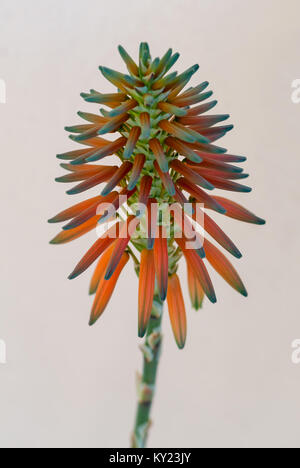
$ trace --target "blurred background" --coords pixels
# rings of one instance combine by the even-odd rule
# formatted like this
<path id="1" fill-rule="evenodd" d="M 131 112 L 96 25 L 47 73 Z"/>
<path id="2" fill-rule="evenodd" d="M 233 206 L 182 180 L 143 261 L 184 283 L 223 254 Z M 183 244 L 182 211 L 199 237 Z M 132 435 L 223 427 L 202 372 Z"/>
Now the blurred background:
<path id="1" fill-rule="evenodd" d="M 50 246 L 48 242 L 59 230 L 46 219 L 85 197 L 70 198 L 64 193 L 68 187 L 54 183 L 54 178 L 63 173 L 55 156 L 74 147 L 63 128 L 79 121 L 77 110 L 96 111 L 96 105 L 84 103 L 78 94 L 91 88 L 106 92 L 113 89 L 98 72 L 99 64 L 126 71 L 116 47 L 121 44 L 136 58 L 140 41 L 149 41 L 153 56 L 161 55 L 170 47 L 182 54 L 176 66 L 180 73 L 195 63 L 200 63 L 200 71 L 193 78 L 193 85 L 208 80 L 218 102 L 217 113 L 230 113 L 235 129 L 221 142 L 234 154 L 246 155 L 245 171 L 251 174 L 246 183 L 254 188 L 251 194 L 229 194 L 229 198 L 240 202 L 268 221 L 263 228 L 222 218 L 220 224 L 242 251 L 243 258 L 235 263 L 250 293 L 247 299 L 237 294 L 216 274 L 212 274 L 218 298 L 216 306 L 206 301 L 203 310 L 194 313 L 189 304 L 184 261 L 181 270 L 188 316 L 188 338 L 186 348 L 179 352 L 174 341 L 166 309 L 164 320 L 164 340 L 149 447 L 237 447 L 300 447 L 300 365 L 292 362 L 292 341 L 300 338 L 299 287 L 299 139 L 300 105 L 292 101 L 292 82 L 300 78 L 299 55 L 299 25 L 300 5 L 298 0 L 209 0 L 120 1 L 80 0 L 0 0 L 0 81 L 6 85 L 6 103 L 0 102 L 1 210 L 0 280 L 1 284 L 0 338 L 6 343 L 7 363 L 0 365 L 0 447 L 60 448 L 127 447 L 134 421 L 136 402 L 135 375 L 142 362 L 137 335 L 137 280 L 132 264 L 128 266 L 103 317 L 92 329 L 88 327 L 91 300 L 87 295 L 90 271 L 72 283 L 66 277 L 96 237 L 93 233 L 63 247 Z"/>

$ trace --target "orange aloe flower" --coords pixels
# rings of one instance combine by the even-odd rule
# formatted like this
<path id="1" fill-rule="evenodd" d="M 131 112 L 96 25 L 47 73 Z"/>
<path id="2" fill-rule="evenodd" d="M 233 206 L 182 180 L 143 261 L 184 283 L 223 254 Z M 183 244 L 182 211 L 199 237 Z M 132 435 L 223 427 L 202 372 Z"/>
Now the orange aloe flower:
<path id="1" fill-rule="evenodd" d="M 101 74 L 115 87 L 108 95 L 94 90 L 80 95 L 86 102 L 101 106 L 100 113 L 78 112 L 84 123 L 66 127 L 72 141 L 82 147 L 56 156 L 64 162 L 60 165 L 67 173 L 56 180 L 61 183 L 76 183 L 67 193 L 74 196 L 97 186 L 100 193 L 63 211 L 50 220 L 51 223 L 65 222 L 61 232 L 50 242 L 57 244 L 69 242 L 106 223 L 115 222 L 113 226 L 106 229 L 75 267 L 69 279 L 77 277 L 97 261 L 89 293 L 96 294 L 89 324 L 94 324 L 104 311 L 126 264 L 131 257 L 139 277 L 138 310 L 138 333 L 140 337 L 153 333 L 151 321 L 160 305 L 167 299 L 171 323 L 177 345 L 183 349 L 186 339 L 186 318 L 184 302 L 177 270 L 180 258 L 184 255 L 187 265 L 189 290 L 192 305 L 196 310 L 202 307 L 205 295 L 213 304 L 217 300 L 209 270 L 211 266 L 232 288 L 247 297 L 247 291 L 236 270 L 222 251 L 223 249 L 236 258 L 241 258 L 241 252 L 219 225 L 220 215 L 248 223 L 262 225 L 264 221 L 230 198 L 214 195 L 214 189 L 220 189 L 229 192 L 251 192 L 250 188 L 242 183 L 247 176 L 239 164 L 247 159 L 239 155 L 229 154 L 225 148 L 214 144 L 232 129 L 233 125 L 225 123 L 230 115 L 210 113 L 218 103 L 210 99 L 212 94 L 206 81 L 196 86 L 186 87 L 200 66 L 194 65 L 182 73 L 170 71 L 180 55 L 169 49 L 162 58 L 151 59 L 148 43 L 141 43 L 137 64 L 122 47 L 118 49 L 129 73 L 124 74 L 103 66 L 100 67 Z M 101 164 L 110 156 L 118 157 L 119 165 Z M 168 226 L 164 220 L 164 212 L 174 208 Z M 190 231 L 194 228 L 193 238 L 197 245 L 191 248 L 191 238 L 186 232 L 183 225 Z M 199 245 L 200 236 L 197 231 L 199 224 L 205 233 L 205 240 Z M 124 207 L 130 214 L 126 219 L 121 218 Z M 207 233 L 219 246 L 206 239 Z M 109 134 L 116 136 L 113 141 L 105 137 Z M 156 351 L 156 343 L 149 352 Z M 138 203 L 139 209 L 133 209 Z M 215 221 L 210 215 L 216 215 Z"/>
<path id="2" fill-rule="evenodd" d="M 97 211 L 101 203 L 112 203 L 116 209 L 120 208 L 119 195 L 123 196 L 129 206 L 138 202 L 149 206 L 149 201 L 171 205 L 177 202 L 184 208 L 184 203 L 202 204 L 204 208 L 244 222 L 261 224 L 265 222 L 234 201 L 210 194 L 215 188 L 235 192 L 250 192 L 250 188 L 236 181 L 247 177 L 240 166 L 234 165 L 245 161 L 245 157 L 228 154 L 226 149 L 212 144 L 232 129 L 232 125 L 217 125 L 229 118 L 228 114 L 214 115 L 206 114 L 218 104 L 215 100 L 208 101 L 213 92 L 207 90 L 208 82 L 183 90 L 198 68 L 196 64 L 183 73 L 172 72 L 167 74 L 179 56 L 170 50 L 160 59 L 151 60 L 148 44 L 141 43 L 139 63 L 135 62 L 120 45 L 119 50 L 128 70 L 128 75 L 100 66 L 100 71 L 118 90 L 109 94 L 102 94 L 94 90 L 80 95 L 88 102 L 104 105 L 110 110 L 100 109 L 102 115 L 83 112 L 77 114 L 88 123 L 66 127 L 73 142 L 80 143 L 84 148 L 57 155 L 59 159 L 69 161 L 60 165 L 69 173 L 55 180 L 62 183 L 78 183 L 66 193 L 73 195 L 78 194 L 104 183 L 99 196 L 88 199 L 60 213 L 49 221 L 53 223 L 68 221 L 61 232 L 50 242 L 57 244 L 71 241 L 96 228 L 98 223 L 108 221 L 107 217 Z M 114 273 L 125 252 L 132 256 L 131 243 L 141 254 L 141 269 L 139 295 L 139 336 L 143 336 L 147 330 L 154 293 L 152 286 L 154 270 L 161 301 L 166 299 L 171 273 L 175 271 L 182 252 L 187 260 L 189 289 L 193 307 L 198 308 L 203 304 L 203 292 L 212 302 L 216 302 L 216 296 L 205 265 L 206 261 L 234 288 L 242 294 L 247 295 L 246 290 L 236 271 L 221 251 L 206 239 L 202 255 L 186 249 L 186 238 L 167 237 L 165 227 L 155 218 L 155 232 L 152 236 L 153 243 L 148 239 L 131 239 L 133 232 L 118 240 L 114 240 L 107 232 L 97 241 L 79 263 L 69 278 L 74 279 L 106 252 L 114 241 L 116 246 L 107 262 L 107 270 L 102 281 L 98 281 L 97 296 L 107 297 L 107 288 L 102 287 Z M 237 258 L 241 257 L 240 251 L 212 218 L 205 212 L 203 216 L 203 228 L 217 243 Z M 113 165 L 92 164 L 112 155 L 117 155 L 121 166 Z M 113 142 L 102 137 L 110 132 L 118 136 Z M 93 306 L 91 323 L 95 323 L 95 311 Z M 190 219 L 197 221 L 194 209 Z M 154 248 L 153 255 L 146 251 Z M 128 228 L 128 221 L 122 229 Z M 146 287 L 148 279 L 151 285 Z M 175 242 L 179 248 L 176 252 Z"/>

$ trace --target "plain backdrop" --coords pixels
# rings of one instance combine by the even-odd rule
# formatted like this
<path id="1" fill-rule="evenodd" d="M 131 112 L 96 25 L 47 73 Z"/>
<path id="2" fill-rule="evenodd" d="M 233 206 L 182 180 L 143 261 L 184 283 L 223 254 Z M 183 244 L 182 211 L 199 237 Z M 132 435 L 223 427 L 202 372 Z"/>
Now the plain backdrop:
<path id="1" fill-rule="evenodd" d="M 299 56 L 300 33 L 299 28 L 300 5 L 298 0 L 151 0 L 112 1 L 94 0 L 0 0 L 0 77 L 7 86 L 6 104 L 0 104 L 1 282 L 0 337 L 7 344 L 7 365 L 0 365 L 0 447 L 55 447 L 127 447 L 133 425 L 136 401 L 135 374 L 141 367 L 137 326 L 137 279 L 131 263 L 127 268 L 103 317 L 92 329 L 88 327 L 91 299 L 86 295 L 91 271 L 72 283 L 66 277 L 95 238 L 94 233 L 66 246 L 52 247 L 48 243 L 59 227 L 47 224 L 47 219 L 80 199 L 65 195 L 66 186 L 55 184 L 54 178 L 63 173 L 54 155 L 74 147 L 62 127 L 78 122 L 77 110 L 96 111 L 97 107 L 83 102 L 78 93 L 94 88 L 108 92 L 114 88 L 99 74 L 98 65 L 104 65 L 126 71 L 116 47 L 121 43 L 136 58 L 140 41 L 149 41 L 153 56 L 161 55 L 170 47 L 182 54 L 176 66 L 181 72 L 196 62 L 201 65 L 193 84 L 208 80 L 218 103 L 217 113 L 230 113 L 235 129 L 222 142 L 232 153 L 247 155 L 245 169 L 251 176 L 247 182 L 254 188 L 251 194 L 227 194 L 267 220 L 266 226 L 253 226 L 216 216 L 221 225 L 243 252 L 243 259 L 234 261 L 250 292 L 247 299 L 237 294 L 216 274 L 212 274 L 218 298 L 216 306 L 206 302 L 203 310 L 196 313 L 190 307 L 183 263 L 180 270 L 188 313 L 188 342 L 183 352 L 176 348 L 166 311 L 164 322 L 164 342 L 149 445 L 155 447 L 300 447 L 300 365 L 291 363 L 292 341 L 300 337 L 299 282 L 299 150 L 300 106 L 291 101 L 292 81 L 300 77 Z"/>

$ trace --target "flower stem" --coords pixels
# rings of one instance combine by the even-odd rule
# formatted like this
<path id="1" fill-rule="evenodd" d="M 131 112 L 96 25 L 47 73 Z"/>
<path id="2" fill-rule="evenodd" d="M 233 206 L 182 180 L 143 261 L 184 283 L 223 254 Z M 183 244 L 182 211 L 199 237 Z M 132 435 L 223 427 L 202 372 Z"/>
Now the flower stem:
<path id="1" fill-rule="evenodd" d="M 161 349 L 162 338 L 161 331 L 161 327 L 163 311 L 163 303 L 157 293 L 154 298 L 151 315 L 144 344 L 140 347 L 143 353 L 144 360 L 143 375 L 138 377 L 138 403 L 135 426 L 132 438 L 132 448 L 145 448 L 151 423 L 150 414 L 154 396 L 157 372 Z"/>

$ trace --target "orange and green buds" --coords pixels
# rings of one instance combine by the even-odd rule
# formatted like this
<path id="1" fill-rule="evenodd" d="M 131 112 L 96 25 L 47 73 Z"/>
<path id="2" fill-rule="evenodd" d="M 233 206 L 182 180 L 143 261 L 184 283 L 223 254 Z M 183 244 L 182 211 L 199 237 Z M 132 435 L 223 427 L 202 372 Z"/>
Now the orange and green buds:
<path id="1" fill-rule="evenodd" d="M 134 150 L 141 133 L 141 128 L 138 126 L 136 126 L 131 129 L 124 151 L 123 156 L 125 159 L 129 159 L 131 156 Z"/>
<path id="2" fill-rule="evenodd" d="M 107 267 L 108 262 L 114 249 L 114 244 L 112 243 L 105 251 L 100 258 L 97 264 L 95 269 L 90 283 L 89 294 L 92 295 L 96 293 L 100 281 L 104 275 Z"/>
<path id="3" fill-rule="evenodd" d="M 115 288 L 117 282 L 122 271 L 129 260 L 129 255 L 125 252 L 121 257 L 116 269 L 108 281 L 103 274 L 98 286 L 92 310 L 89 324 L 92 325 L 97 321 L 104 311 L 112 295 Z"/>
<path id="4" fill-rule="evenodd" d="M 135 230 L 139 223 L 139 220 L 133 216 L 129 216 L 127 220 L 124 224 L 120 230 L 118 238 L 115 243 L 115 248 L 109 261 L 105 275 L 105 280 L 109 280 L 115 271 L 126 248 Z"/>
<path id="5" fill-rule="evenodd" d="M 265 220 L 258 217 L 249 211 L 239 204 L 237 203 L 219 196 L 214 196 L 216 201 L 222 204 L 226 210 L 226 216 L 227 216 L 240 221 L 261 225 L 265 225 Z"/>
<path id="6" fill-rule="evenodd" d="M 127 186 L 128 190 L 131 190 L 135 188 L 137 184 L 144 166 L 146 158 L 144 154 L 140 154 L 136 155 L 133 165 L 133 166 L 130 178 Z"/>
<path id="7" fill-rule="evenodd" d="M 156 238 L 154 244 L 154 255 L 155 269 L 158 287 L 160 297 L 163 302 L 166 299 L 168 286 L 169 263 L 168 258 L 168 243 L 166 230 L 163 226 L 159 226 L 156 234 Z"/>
<path id="8" fill-rule="evenodd" d="M 151 131 L 151 121 L 150 116 L 148 112 L 144 112 L 140 114 L 140 121 L 142 133 L 141 138 L 144 139 L 149 139 Z"/>
<path id="9" fill-rule="evenodd" d="M 153 250 L 144 249 L 141 254 L 140 270 L 139 279 L 139 285 L 138 306 L 139 310 L 138 317 L 138 336 L 142 338 L 146 332 L 151 313 L 153 301 L 155 284 L 155 274 L 154 257 Z"/>
<path id="10" fill-rule="evenodd" d="M 104 196 L 108 195 L 121 181 L 131 170 L 132 169 L 132 165 L 129 161 L 125 161 L 121 166 L 114 174 L 111 178 L 109 182 L 102 191 L 100 195 Z"/>
<path id="11" fill-rule="evenodd" d="M 163 173 L 167 173 L 169 169 L 168 161 L 166 157 L 162 147 L 158 139 L 153 139 L 149 141 L 149 146 L 155 156 L 155 157 L 160 168 Z"/>
<path id="12" fill-rule="evenodd" d="M 178 346 L 181 350 L 185 345 L 187 333 L 187 327 L 186 314 L 183 296 L 179 279 L 176 273 L 169 278 L 169 282 L 167 298 L 170 319 L 175 339 Z"/>
<path id="13" fill-rule="evenodd" d="M 188 282 L 189 292 L 192 305 L 195 310 L 198 310 L 202 307 L 205 294 L 200 282 L 192 267 L 188 264 L 187 263 L 187 268 Z"/>
<path id="14" fill-rule="evenodd" d="M 215 189 L 248 194 L 252 189 L 242 182 L 247 177 L 241 165 L 246 157 L 228 153 L 227 149 L 214 143 L 233 129 L 233 125 L 227 122 L 229 114 L 214 112 L 218 101 L 209 99 L 212 94 L 207 80 L 195 86 L 187 85 L 200 67 L 196 64 L 179 75 L 173 67 L 180 55 L 170 49 L 160 58 L 152 58 L 148 44 L 144 42 L 140 44 L 138 58 L 134 59 L 122 46 L 118 47 L 125 73 L 101 66 L 100 71 L 112 86 L 110 91 L 104 94 L 93 89 L 81 95 L 85 102 L 95 106 L 95 112 L 78 112 L 81 122 L 65 127 L 73 143 L 82 146 L 56 155 L 66 173 L 57 177 L 56 182 L 74 184 L 66 193 L 74 197 L 88 190 L 96 191 L 93 195 L 51 218 L 50 223 L 66 223 L 59 234 L 52 240 L 51 244 L 63 244 L 76 239 L 91 231 L 97 231 L 98 237 L 70 275 L 70 279 L 77 277 L 98 259 L 89 292 L 96 293 L 90 324 L 94 323 L 104 310 L 115 287 L 118 277 L 130 257 L 133 261 L 135 270 L 139 275 L 139 337 L 152 332 L 151 323 L 155 313 L 155 304 L 168 300 L 171 323 L 178 346 L 183 348 L 186 337 L 186 316 L 180 284 L 176 274 L 180 258 L 184 255 L 187 263 L 189 291 L 193 307 L 199 310 L 205 294 L 212 303 L 216 303 L 216 295 L 207 268 L 208 263 L 236 290 L 246 296 L 246 289 L 236 270 L 221 251 L 205 238 L 207 234 L 223 249 L 238 259 L 241 255 L 240 251 L 219 225 L 205 210 L 211 210 L 213 215 L 226 217 L 253 224 L 265 224 L 264 220 L 258 217 L 236 202 L 215 194 Z M 175 206 L 180 208 L 165 219 L 164 215 L 172 213 Z M 204 235 L 199 235 L 199 227 Z"/>
<path id="15" fill-rule="evenodd" d="M 232 265 L 222 252 L 218 249 L 210 242 L 207 240 L 205 240 L 204 245 L 205 250 L 207 259 L 212 266 L 224 279 L 227 282 L 236 290 L 243 295 L 246 296 L 248 295 L 244 285 L 238 274 Z"/>

